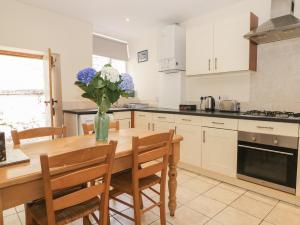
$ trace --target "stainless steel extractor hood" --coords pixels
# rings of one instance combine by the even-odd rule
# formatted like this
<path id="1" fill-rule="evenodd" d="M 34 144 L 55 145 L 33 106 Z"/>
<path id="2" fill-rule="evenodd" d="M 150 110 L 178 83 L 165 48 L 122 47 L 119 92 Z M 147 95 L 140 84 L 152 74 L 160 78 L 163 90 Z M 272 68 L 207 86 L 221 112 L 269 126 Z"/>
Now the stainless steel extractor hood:
<path id="1" fill-rule="evenodd" d="M 271 19 L 259 26 L 255 29 L 251 31 L 247 34 L 244 37 L 258 44 L 261 44 L 278 41 L 299 37 L 300 37 L 300 20 L 294 16 L 294 12 L 295 4 L 294 0 L 272 0 L 271 11 Z"/>

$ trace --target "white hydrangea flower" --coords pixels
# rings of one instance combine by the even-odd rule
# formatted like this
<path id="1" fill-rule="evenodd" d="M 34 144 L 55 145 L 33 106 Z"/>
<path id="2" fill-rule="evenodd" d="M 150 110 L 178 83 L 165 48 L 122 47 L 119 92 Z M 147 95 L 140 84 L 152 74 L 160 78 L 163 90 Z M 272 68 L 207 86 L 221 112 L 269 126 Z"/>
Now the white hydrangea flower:
<path id="1" fill-rule="evenodd" d="M 107 67 L 103 67 L 101 71 L 101 75 L 102 77 L 107 79 L 111 81 L 112 82 L 118 82 L 120 79 L 120 75 L 118 71 L 112 67 L 111 67 L 105 66 Z"/>

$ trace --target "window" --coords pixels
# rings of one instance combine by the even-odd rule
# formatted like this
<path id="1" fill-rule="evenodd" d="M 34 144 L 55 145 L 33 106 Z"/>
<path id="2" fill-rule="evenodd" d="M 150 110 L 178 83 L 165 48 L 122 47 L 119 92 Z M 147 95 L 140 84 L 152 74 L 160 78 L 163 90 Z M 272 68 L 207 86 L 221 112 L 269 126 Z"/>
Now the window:
<path id="1" fill-rule="evenodd" d="M 104 65 L 110 63 L 113 67 L 119 71 L 119 73 L 126 73 L 127 71 L 126 61 L 122 60 L 113 59 L 108 57 L 101 56 L 95 55 L 93 55 L 93 68 L 97 70 L 97 71 L 101 70 Z"/>

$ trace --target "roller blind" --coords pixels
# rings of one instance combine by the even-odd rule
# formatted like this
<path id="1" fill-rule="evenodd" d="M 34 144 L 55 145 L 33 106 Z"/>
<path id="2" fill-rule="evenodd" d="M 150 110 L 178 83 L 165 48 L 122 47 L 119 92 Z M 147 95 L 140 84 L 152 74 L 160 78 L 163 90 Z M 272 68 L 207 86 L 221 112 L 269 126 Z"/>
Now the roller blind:
<path id="1" fill-rule="evenodd" d="M 127 47 L 127 43 L 124 43 L 113 40 L 106 38 L 94 35 L 93 38 L 93 54 L 107 57 L 115 59 L 127 61 L 128 59 Z"/>

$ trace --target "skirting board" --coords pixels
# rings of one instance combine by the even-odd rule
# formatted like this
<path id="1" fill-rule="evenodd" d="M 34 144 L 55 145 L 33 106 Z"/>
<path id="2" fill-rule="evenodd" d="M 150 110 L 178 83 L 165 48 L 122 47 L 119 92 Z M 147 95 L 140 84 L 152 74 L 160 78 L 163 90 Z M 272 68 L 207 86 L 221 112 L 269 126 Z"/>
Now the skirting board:
<path id="1" fill-rule="evenodd" d="M 196 173 L 197 174 L 209 177 L 220 181 L 240 187 L 263 195 L 293 204 L 299 206 L 300 206 L 300 196 L 297 196 L 280 191 L 270 188 L 253 183 L 242 180 L 217 173 L 210 171 L 194 166 L 185 163 L 179 162 L 178 167 L 185 170 Z"/>

